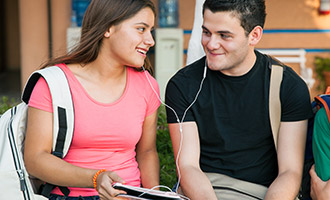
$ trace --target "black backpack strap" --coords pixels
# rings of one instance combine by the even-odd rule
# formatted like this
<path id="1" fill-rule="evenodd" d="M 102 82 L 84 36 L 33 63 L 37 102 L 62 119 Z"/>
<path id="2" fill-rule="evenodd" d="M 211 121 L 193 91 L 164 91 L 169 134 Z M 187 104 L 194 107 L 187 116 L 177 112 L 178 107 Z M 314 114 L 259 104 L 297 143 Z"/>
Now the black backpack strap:
<path id="1" fill-rule="evenodd" d="M 52 184 L 46 183 L 42 188 L 40 194 L 48 198 L 49 198 L 51 193 L 54 188 L 58 187 L 63 194 L 64 196 L 68 197 L 68 196 L 70 192 L 70 191 L 67 187 L 57 186 Z"/>
<path id="2" fill-rule="evenodd" d="M 66 135 L 67 130 L 67 126 L 66 111 L 64 108 L 58 107 L 58 114 L 59 124 L 57 140 L 56 142 L 55 149 L 52 153 L 54 155 L 62 159 L 63 157 L 63 152 Z M 67 187 L 57 186 L 49 183 L 45 183 L 41 191 L 41 194 L 44 196 L 49 198 L 51 193 L 54 188 L 58 187 L 63 194 L 64 196 L 68 196 L 70 192 L 70 191 Z"/>
<path id="3" fill-rule="evenodd" d="M 57 139 L 56 143 L 55 148 L 52 153 L 54 155 L 62 159 L 64 153 L 63 153 L 65 142 L 67 132 L 68 128 L 66 113 L 66 109 L 61 107 L 58 107 L 58 127 L 59 125 Z"/>

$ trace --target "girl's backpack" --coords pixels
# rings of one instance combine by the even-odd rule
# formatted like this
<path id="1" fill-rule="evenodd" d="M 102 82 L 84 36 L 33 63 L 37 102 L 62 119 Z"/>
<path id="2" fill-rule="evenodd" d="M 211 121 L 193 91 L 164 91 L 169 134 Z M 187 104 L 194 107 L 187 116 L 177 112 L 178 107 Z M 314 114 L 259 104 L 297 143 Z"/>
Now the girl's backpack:
<path id="1" fill-rule="evenodd" d="M 44 197 L 37 194 L 39 189 L 30 178 L 24 165 L 23 154 L 26 128 L 28 104 L 31 94 L 35 85 L 41 76 L 45 79 L 49 87 L 51 93 L 53 106 L 53 154 L 61 158 L 63 158 L 67 153 L 72 140 L 74 123 L 74 112 L 71 94 L 67 79 L 63 71 L 58 66 L 52 66 L 34 72 L 29 78 L 22 95 L 22 102 L 16 106 L 6 111 L 0 118 L 0 199 L 12 199 L 19 200 L 21 199 L 28 200 L 47 199 Z M 39 142 L 43 142 L 41 137 Z"/>

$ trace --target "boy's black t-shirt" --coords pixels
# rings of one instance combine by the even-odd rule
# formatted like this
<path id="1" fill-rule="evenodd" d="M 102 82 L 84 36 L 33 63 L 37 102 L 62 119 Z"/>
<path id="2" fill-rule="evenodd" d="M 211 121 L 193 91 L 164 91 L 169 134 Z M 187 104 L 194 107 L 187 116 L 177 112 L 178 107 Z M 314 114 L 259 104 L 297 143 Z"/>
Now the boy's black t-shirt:
<path id="1" fill-rule="evenodd" d="M 200 167 L 205 172 L 212 172 L 225 174 L 230 176 L 236 178 L 267 186 L 271 184 L 278 174 L 277 157 L 270 126 L 268 101 L 269 97 L 269 83 L 270 75 L 269 60 L 267 56 L 255 51 L 257 56 L 256 63 L 250 71 L 242 76 L 235 77 L 227 76 L 218 71 L 212 71 L 208 69 L 206 78 L 204 81 L 202 89 L 197 100 L 187 112 L 184 121 L 196 121 L 198 128 L 201 148 L 200 161 Z M 175 110 L 181 122 L 184 111 L 193 101 L 201 84 L 205 63 L 205 56 L 194 63 L 182 69 L 174 76 L 169 80 L 166 90 L 166 104 Z M 281 109 L 282 107 L 281 121 L 295 121 L 304 120 L 310 118 L 312 114 L 309 92 L 305 82 L 289 67 L 284 66 L 283 80 L 280 89 Z M 172 110 L 167 108 L 167 117 L 168 123 L 177 123 L 177 120 Z"/>

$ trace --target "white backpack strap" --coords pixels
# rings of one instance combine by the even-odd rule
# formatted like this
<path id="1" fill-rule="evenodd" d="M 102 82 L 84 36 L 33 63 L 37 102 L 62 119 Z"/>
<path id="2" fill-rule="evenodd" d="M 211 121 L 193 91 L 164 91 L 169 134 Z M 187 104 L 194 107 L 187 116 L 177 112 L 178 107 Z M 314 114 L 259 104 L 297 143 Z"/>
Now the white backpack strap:
<path id="1" fill-rule="evenodd" d="M 71 144 L 72 139 L 73 135 L 74 125 L 74 110 L 73 105 L 72 98 L 69 85 L 65 74 L 62 69 L 56 66 L 52 66 L 34 72 L 30 77 L 26 85 L 23 93 L 22 100 L 26 103 L 28 103 L 30 96 L 35 85 L 41 75 L 45 79 L 48 85 L 52 97 L 53 111 L 53 154 L 61 158 L 65 157 Z"/>
<path id="2" fill-rule="evenodd" d="M 277 151 L 277 148 L 278 134 L 280 126 L 281 116 L 281 111 L 280 92 L 280 88 L 283 76 L 283 67 L 278 65 L 272 65 L 271 70 L 270 84 L 269 95 L 269 112 L 271 127 L 273 135 L 275 147 Z"/>

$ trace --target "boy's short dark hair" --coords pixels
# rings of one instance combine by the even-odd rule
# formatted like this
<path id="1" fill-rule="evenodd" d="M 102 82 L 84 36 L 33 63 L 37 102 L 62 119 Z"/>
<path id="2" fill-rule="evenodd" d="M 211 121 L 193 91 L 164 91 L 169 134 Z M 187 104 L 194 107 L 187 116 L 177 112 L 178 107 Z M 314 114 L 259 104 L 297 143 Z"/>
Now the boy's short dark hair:
<path id="1" fill-rule="evenodd" d="M 203 15 L 205 11 L 205 9 L 208 9 L 214 13 L 217 12 L 227 12 L 225 11 L 231 12 L 239 18 L 241 22 L 241 25 L 244 29 L 247 35 L 252 31 L 254 27 L 259 26 L 263 28 L 265 21 L 266 14 L 265 7 L 265 0 L 207 0 L 204 2 L 203 9 Z"/>

